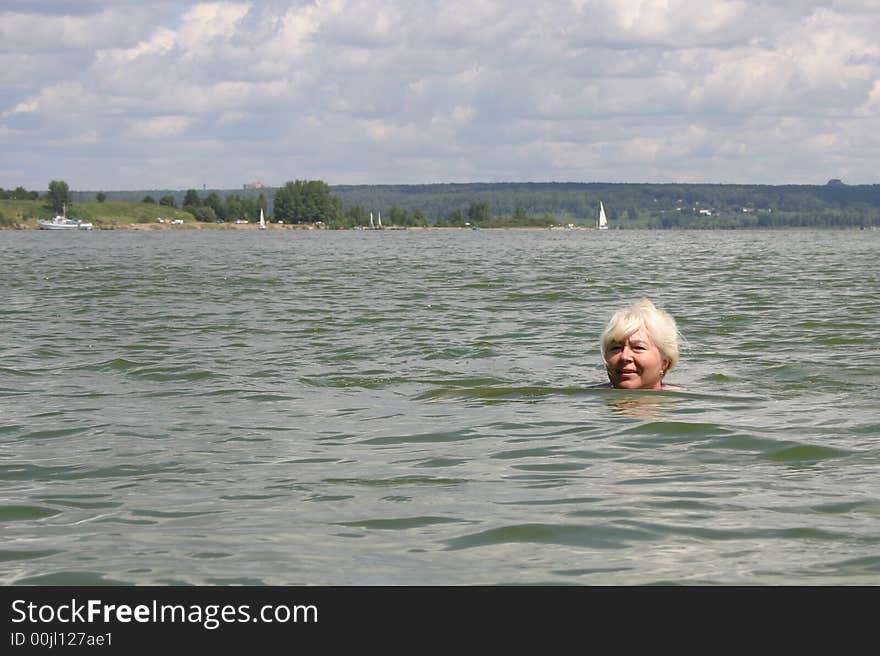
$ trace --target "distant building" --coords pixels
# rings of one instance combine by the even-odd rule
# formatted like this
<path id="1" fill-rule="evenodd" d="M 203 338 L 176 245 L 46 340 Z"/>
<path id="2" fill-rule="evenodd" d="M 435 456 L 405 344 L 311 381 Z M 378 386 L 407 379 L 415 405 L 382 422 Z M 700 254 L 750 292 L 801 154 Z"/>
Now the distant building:
<path id="1" fill-rule="evenodd" d="M 244 189 L 267 189 L 271 186 L 260 181 L 254 181 L 256 182 L 245 183 L 243 186 Z"/>

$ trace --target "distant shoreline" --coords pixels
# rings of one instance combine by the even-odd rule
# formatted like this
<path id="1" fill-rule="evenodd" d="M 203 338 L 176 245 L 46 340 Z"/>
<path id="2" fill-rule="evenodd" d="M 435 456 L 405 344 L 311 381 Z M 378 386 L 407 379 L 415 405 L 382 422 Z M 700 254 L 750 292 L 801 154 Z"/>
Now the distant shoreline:
<path id="1" fill-rule="evenodd" d="M 875 231 L 880 230 L 877 226 L 788 226 L 725 228 L 718 227 L 697 229 L 684 227 L 674 228 L 641 227 L 613 228 L 606 230 L 600 230 L 594 227 L 578 226 L 571 228 L 560 226 L 541 227 L 531 226 L 503 226 L 479 228 L 476 231 L 514 231 L 589 232 L 603 233 L 624 231 L 629 232 L 648 231 L 652 232 L 687 231 L 721 231 L 725 232 L 748 231 L 770 232 L 808 230 L 827 231 Z M 259 224 L 231 224 L 222 225 L 200 224 L 169 225 L 147 224 L 117 224 L 109 226 L 95 226 L 90 230 L 70 230 L 77 232 L 102 231 L 126 231 L 141 232 L 164 231 L 248 231 L 259 230 Z M 339 228 L 315 227 L 311 225 L 268 225 L 266 231 L 342 232 L 374 232 L 475 231 L 472 227 L 447 226 L 422 226 L 386 227 L 379 229 Z M 0 226 L 0 231 L 47 232 L 60 232 L 41 229 L 37 226 Z"/>
<path id="2" fill-rule="evenodd" d="M 531 184 L 508 183 L 488 184 L 330 187 L 336 210 L 317 209 L 304 215 L 274 209 L 278 189 L 260 190 L 260 197 L 247 192 L 213 192 L 217 197 L 186 200 L 193 190 L 166 192 L 158 204 L 153 199 L 159 192 L 140 197 L 139 192 L 72 192 L 67 214 L 93 224 L 94 229 L 160 230 L 169 228 L 156 220 L 185 221 L 181 229 L 255 229 L 261 208 L 269 219 L 285 219 L 286 225 L 270 223 L 270 229 L 323 229 L 320 225 L 293 224 L 296 219 L 324 220 L 326 229 L 366 227 L 370 212 L 380 210 L 386 219 L 384 229 L 446 228 L 467 229 L 466 220 L 482 229 L 568 229 L 595 230 L 599 207 L 604 203 L 610 229 L 642 230 L 669 229 L 715 230 L 813 228 L 880 229 L 880 184 L 849 186 L 835 179 L 824 185 L 797 186 L 551 183 Z M 45 199 L 22 199 L 0 198 L 0 228 L 36 228 L 38 218 L 52 218 Z M 249 219 L 251 224 L 234 224 L 239 219 Z M 218 218 L 226 219 L 226 224 L 213 224 Z"/>
<path id="3" fill-rule="evenodd" d="M 259 230 L 259 223 L 238 224 L 232 223 L 218 224 L 191 222 L 177 225 L 168 224 L 148 223 L 116 224 L 92 227 L 92 231 L 114 231 L 118 230 L 141 231 L 164 231 L 197 230 L 213 231 L 236 230 Z M 475 231 L 474 227 L 466 226 L 390 226 L 377 229 L 361 228 L 338 228 L 318 227 L 313 224 L 267 224 L 266 231 L 291 231 L 348 232 L 386 232 L 409 231 Z M 571 228 L 560 226 L 545 227 L 537 226 L 508 226 L 504 227 L 496 227 L 476 228 L 476 231 L 485 230 L 551 231 L 599 231 L 594 227 L 586 227 L 578 226 Z M 42 231 L 38 225 L 19 225 L 17 226 L 0 226 L 0 230 Z"/>

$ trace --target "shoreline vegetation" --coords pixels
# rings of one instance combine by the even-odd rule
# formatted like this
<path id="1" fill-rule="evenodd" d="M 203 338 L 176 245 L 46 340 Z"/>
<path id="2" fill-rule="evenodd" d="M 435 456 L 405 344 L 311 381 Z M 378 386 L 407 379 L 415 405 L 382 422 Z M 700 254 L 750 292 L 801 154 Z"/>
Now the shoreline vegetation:
<path id="1" fill-rule="evenodd" d="M 89 223 L 97 230 L 257 229 L 260 213 L 266 216 L 266 227 L 273 230 L 408 229 L 522 229 L 595 230 L 599 201 L 604 203 L 610 229 L 752 229 L 819 228 L 880 229 L 880 185 L 847 185 L 836 179 L 824 185 L 747 185 L 596 183 L 475 183 L 455 184 L 331 186 L 321 181 L 298 180 L 277 188 L 246 185 L 243 190 L 164 190 L 99 192 L 70 190 L 65 182 L 52 180 L 46 192 L 0 189 L 0 229 L 39 229 L 39 222 L 60 214 Z"/>

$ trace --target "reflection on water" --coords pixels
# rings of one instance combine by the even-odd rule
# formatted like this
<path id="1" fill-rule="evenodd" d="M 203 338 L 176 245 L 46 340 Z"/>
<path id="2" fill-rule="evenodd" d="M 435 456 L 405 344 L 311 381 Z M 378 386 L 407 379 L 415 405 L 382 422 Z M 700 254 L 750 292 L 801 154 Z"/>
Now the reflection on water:
<path id="1" fill-rule="evenodd" d="M 658 392 L 636 391 L 628 392 L 617 391 L 604 396 L 604 400 L 612 414 L 640 419 L 661 419 L 664 415 L 664 411 L 669 412 L 675 408 L 676 398 L 672 392 Z"/>
<path id="2" fill-rule="evenodd" d="M 618 390 L 603 385 L 583 388 L 576 387 L 568 388 L 525 386 L 520 387 L 502 386 L 453 387 L 430 390 L 415 396 L 419 400 L 465 400 L 485 405 L 491 405 L 503 402 L 510 403 L 545 400 L 555 397 L 577 397 L 602 400 L 612 416 L 622 416 L 643 419 L 659 419 L 676 408 L 676 403 L 689 396 L 685 393 L 668 391 Z"/>

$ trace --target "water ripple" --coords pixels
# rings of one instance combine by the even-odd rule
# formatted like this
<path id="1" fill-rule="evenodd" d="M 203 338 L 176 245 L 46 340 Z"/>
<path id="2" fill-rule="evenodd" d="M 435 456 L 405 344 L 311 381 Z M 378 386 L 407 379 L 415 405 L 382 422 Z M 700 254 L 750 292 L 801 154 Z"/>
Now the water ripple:
<path id="1" fill-rule="evenodd" d="M 880 308 L 876 300 L 878 231 L 580 231 L 269 231 L 116 231 L 49 239 L 36 231 L 3 231 L 0 271 L 6 338 L 1 340 L 0 485 L 5 544 L 0 556 L 0 583 L 9 585 L 612 584 L 880 584 L 876 471 L 879 464 Z M 683 336 L 682 358 L 669 377 L 685 391 L 645 393 L 608 389 L 597 342 L 607 316 L 623 302 L 649 296 L 676 316 Z M 620 252 L 649 253 L 657 266 L 620 270 Z"/>

